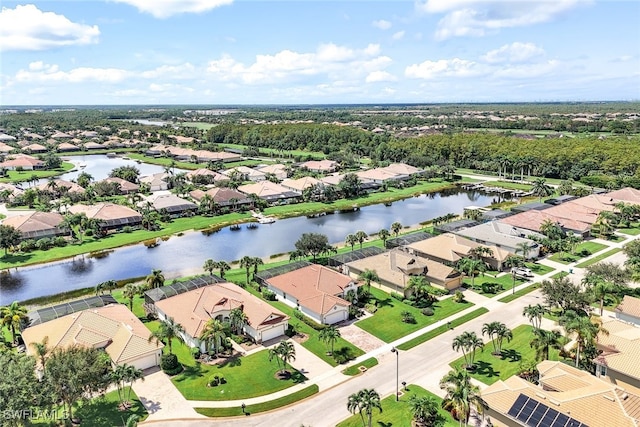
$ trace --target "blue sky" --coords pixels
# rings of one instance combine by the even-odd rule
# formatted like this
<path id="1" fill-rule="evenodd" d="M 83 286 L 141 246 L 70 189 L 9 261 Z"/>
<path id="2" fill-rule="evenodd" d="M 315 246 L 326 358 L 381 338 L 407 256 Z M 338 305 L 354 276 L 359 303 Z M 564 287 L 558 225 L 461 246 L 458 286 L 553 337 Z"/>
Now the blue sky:
<path id="1" fill-rule="evenodd" d="M 353 1 L 293 0 L 288 1 L 198 0 L 112 0 L 22 1 L 3 0 L 0 15 L 0 105 L 138 104 L 280 104 L 480 102 L 640 100 L 640 2 L 572 0 L 506 1 L 482 0 Z"/>

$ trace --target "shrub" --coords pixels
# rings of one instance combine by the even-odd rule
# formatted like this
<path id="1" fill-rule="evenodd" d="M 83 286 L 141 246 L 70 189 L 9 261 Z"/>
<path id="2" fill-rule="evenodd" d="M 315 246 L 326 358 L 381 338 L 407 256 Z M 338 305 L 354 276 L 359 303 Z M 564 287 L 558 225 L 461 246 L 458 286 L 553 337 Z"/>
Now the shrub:
<path id="1" fill-rule="evenodd" d="M 355 359 L 355 357 L 351 348 L 344 346 L 339 349 L 335 349 L 333 353 L 333 357 L 335 361 L 339 364 L 343 364 L 346 363 L 351 360 Z"/>
<path id="2" fill-rule="evenodd" d="M 217 375 L 215 375 L 209 382 L 208 386 L 213 387 L 218 386 L 220 383 L 220 377 Z"/>
<path id="3" fill-rule="evenodd" d="M 364 306 L 366 307 L 364 307 L 367 312 L 372 313 L 372 314 L 376 312 L 378 307 L 375 304 L 369 303 Z"/>
<path id="4" fill-rule="evenodd" d="M 326 328 L 327 326 L 318 323 L 304 315 L 302 312 L 297 309 L 295 310 L 294 311 L 294 316 L 315 330 L 320 331 Z"/>
<path id="5" fill-rule="evenodd" d="M 416 322 L 415 316 L 410 312 L 408 311 L 404 311 L 401 313 L 402 321 L 402 322 L 406 323 L 415 324 Z"/>
<path id="6" fill-rule="evenodd" d="M 182 365 L 180 364 L 176 355 L 174 354 L 164 354 L 161 359 L 161 369 L 168 375 L 174 375 L 181 372 L 183 369 Z"/>
<path id="7" fill-rule="evenodd" d="M 461 303 L 465 302 L 464 294 L 461 291 L 457 290 L 454 295 L 454 301 L 457 303 Z"/>
<path id="8" fill-rule="evenodd" d="M 201 354 L 200 350 L 198 347 L 194 347 L 190 350 L 192 357 L 193 355 L 194 359 L 199 359 Z"/>
<path id="9" fill-rule="evenodd" d="M 403 301 L 405 299 L 404 295 L 401 294 L 396 292 L 391 292 L 391 297 L 399 301 Z"/>
<path id="10" fill-rule="evenodd" d="M 405 304 L 412 306 L 415 304 L 415 301 L 411 299 L 404 299 L 401 301 Z"/>
<path id="11" fill-rule="evenodd" d="M 434 311 L 431 307 L 427 307 L 427 308 L 422 309 L 422 314 L 428 316 L 432 316 L 434 315 Z"/>
<path id="12" fill-rule="evenodd" d="M 36 244 L 37 248 L 41 250 L 48 250 L 52 245 L 52 240 L 48 238 L 42 238 L 38 240 L 37 239 Z"/>
<path id="13" fill-rule="evenodd" d="M 129 226 L 126 226 L 122 228 L 122 232 L 125 233 L 132 233 L 133 231 L 133 227 Z"/>
<path id="14" fill-rule="evenodd" d="M 262 293 L 263 298 L 268 301 L 276 301 L 276 295 L 274 292 L 265 289 Z"/>
<path id="15" fill-rule="evenodd" d="M 486 282 L 481 285 L 482 292 L 485 293 L 489 293 L 494 294 L 503 289 L 503 287 L 500 283 L 492 282 Z"/>
<path id="16" fill-rule="evenodd" d="M 19 247 L 21 251 L 26 252 L 32 251 L 33 250 L 37 248 L 36 241 L 33 239 L 28 239 L 21 242 Z"/>
<path id="17" fill-rule="evenodd" d="M 67 241 L 64 237 L 60 236 L 59 236 L 55 238 L 54 242 L 55 246 L 59 247 L 63 247 L 67 245 Z"/>

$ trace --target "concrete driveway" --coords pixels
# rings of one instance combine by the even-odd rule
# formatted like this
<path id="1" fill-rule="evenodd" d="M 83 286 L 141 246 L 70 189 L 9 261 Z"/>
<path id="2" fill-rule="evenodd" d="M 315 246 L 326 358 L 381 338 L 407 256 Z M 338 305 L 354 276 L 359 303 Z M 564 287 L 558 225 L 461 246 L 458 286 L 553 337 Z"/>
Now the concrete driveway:
<path id="1" fill-rule="evenodd" d="M 162 372 L 159 368 L 153 368 L 145 371 L 145 381 L 138 381 L 133 385 L 133 389 L 149 413 L 148 421 L 184 418 L 206 418 L 195 411 L 191 405 L 177 389 L 170 380 L 168 376 Z"/>

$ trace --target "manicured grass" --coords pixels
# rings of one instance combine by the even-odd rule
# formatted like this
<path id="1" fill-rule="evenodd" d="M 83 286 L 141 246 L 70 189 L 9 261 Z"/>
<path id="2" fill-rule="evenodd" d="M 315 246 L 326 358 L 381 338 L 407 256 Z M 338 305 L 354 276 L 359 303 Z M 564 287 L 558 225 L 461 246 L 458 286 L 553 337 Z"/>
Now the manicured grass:
<path id="1" fill-rule="evenodd" d="M 311 156 L 316 159 L 320 160 L 326 158 L 325 154 L 321 152 L 306 151 L 300 150 L 280 150 L 271 148 L 261 147 L 258 150 L 262 153 L 272 154 L 276 157 L 286 157 L 291 158 L 295 156 Z M 234 144 L 220 143 L 219 146 L 225 148 L 231 148 L 243 150 L 249 147 L 242 145 L 238 144 Z"/>
<path id="2" fill-rule="evenodd" d="M 342 373 L 346 375 L 352 376 L 361 374 L 363 372 L 358 368 L 363 367 L 369 369 L 374 366 L 378 365 L 378 360 L 372 357 L 361 362 L 353 365 L 343 370 Z"/>
<path id="3" fill-rule="evenodd" d="M 636 222 L 637 223 L 631 223 L 629 228 L 623 228 L 616 230 L 621 233 L 632 236 L 635 236 L 640 234 L 640 223 Z"/>
<path id="4" fill-rule="evenodd" d="M 494 187 L 498 187 L 508 189 L 514 189 L 518 190 L 529 191 L 533 188 L 531 184 L 507 181 L 493 181 L 486 184 L 487 186 Z M 525 178 L 526 180 L 526 175 Z"/>
<path id="5" fill-rule="evenodd" d="M 502 349 L 502 358 L 498 357 L 492 355 L 493 346 L 490 340 L 486 337 L 482 338 L 487 342 L 481 351 L 476 352 L 475 362 L 476 368 L 471 374 L 472 377 L 486 384 L 492 384 L 499 380 L 505 380 L 519 372 L 521 361 L 526 360 L 531 361 L 535 359 L 535 349 L 530 347 L 530 343 L 533 338 L 532 332 L 533 328 L 529 325 L 521 325 L 512 330 L 513 338 L 511 342 L 504 342 Z M 455 368 L 464 365 L 464 356 L 449 364 L 451 367 Z M 550 360 L 558 360 L 558 351 L 552 349 L 550 352 Z"/>
<path id="6" fill-rule="evenodd" d="M 530 269 L 533 273 L 540 275 L 544 275 L 553 271 L 554 270 L 552 267 L 537 263 L 532 262 L 529 262 L 525 263 L 526 267 Z"/>
<path id="7" fill-rule="evenodd" d="M 593 254 L 607 248 L 607 245 L 591 241 L 587 241 L 581 243 L 577 245 L 575 250 L 574 251 L 575 253 L 579 253 L 584 250 L 586 250 Z"/>
<path id="8" fill-rule="evenodd" d="M 569 273 L 565 271 L 561 271 L 551 276 L 551 279 L 559 279 L 565 277 L 569 275 Z"/>
<path id="9" fill-rule="evenodd" d="M 0 182 L 23 182 L 29 180 L 32 176 L 36 176 L 39 179 L 52 177 L 60 175 L 73 169 L 74 167 L 73 163 L 67 162 L 62 162 L 61 167 L 56 169 L 48 170 L 41 170 L 7 171 L 8 177 L 4 178 L 0 178 Z"/>
<path id="10" fill-rule="evenodd" d="M 80 418 L 83 426 L 100 427 L 104 427 L 123 426 L 130 415 L 138 415 L 141 421 L 147 418 L 148 414 L 135 392 L 131 391 L 130 399 L 132 406 L 128 410 L 122 411 L 118 410 L 119 400 L 117 391 L 112 391 L 104 395 L 86 402 L 75 405 L 73 414 L 74 418 Z M 47 419 L 41 418 L 33 420 L 33 425 L 60 425 L 52 422 L 51 416 Z M 64 410 L 61 406 L 56 412 L 59 421 L 64 418 Z M 125 393 L 128 393 L 129 387 L 125 387 Z M 49 415 L 53 414 L 52 411 Z"/>
<path id="11" fill-rule="evenodd" d="M 210 408 L 195 408 L 195 411 L 208 417 L 221 417 L 244 416 L 276 409 L 295 403 L 319 392 L 319 388 L 315 383 L 303 389 L 289 395 L 263 403 L 247 405 L 243 411 L 242 407 Z"/>
<path id="12" fill-rule="evenodd" d="M 578 260 L 580 257 L 576 255 L 572 254 L 568 252 L 557 252 L 550 256 L 549 257 L 550 260 L 563 264 L 567 265 Z"/>
<path id="13" fill-rule="evenodd" d="M 607 251 L 576 265 L 576 267 L 580 268 L 584 268 L 597 263 L 623 250 L 620 248 L 614 248 L 612 249 Z"/>
<path id="14" fill-rule="evenodd" d="M 295 325 L 296 331 L 303 333 L 309 337 L 301 345 L 308 350 L 327 363 L 332 366 L 337 366 L 338 364 L 332 356 L 327 354 L 328 348 L 326 344 L 319 339 L 319 331 L 317 331 L 302 321 L 295 318 L 293 308 L 282 302 L 277 301 L 273 302 L 268 302 L 286 314 L 290 316 L 290 324 Z M 343 349 L 354 358 L 364 354 L 364 351 L 342 338 L 339 338 L 334 345 L 334 352 L 338 352 Z"/>
<path id="15" fill-rule="evenodd" d="M 514 281 L 511 274 L 506 274 L 499 277 L 493 277 L 488 275 L 480 276 L 474 278 L 474 287 L 471 287 L 471 279 L 466 277 L 463 281 L 468 289 L 470 289 L 482 295 L 486 295 L 490 296 L 497 295 L 512 289 L 514 285 Z M 487 293 L 483 292 L 481 285 L 484 283 L 498 283 L 502 285 L 502 290 L 499 290 L 496 294 L 491 293 Z M 525 280 L 516 277 L 515 285 L 517 286 L 525 282 Z"/>
<path id="16" fill-rule="evenodd" d="M 537 289 L 538 289 L 540 284 L 536 283 L 519 290 L 512 294 L 510 294 L 498 300 L 500 302 L 507 303 L 512 301 L 522 296 L 532 292 Z"/>
<path id="17" fill-rule="evenodd" d="M 408 350 L 440 335 L 450 330 L 449 325 L 442 325 L 428 332 L 397 346 L 401 350 Z M 489 312 L 488 308 L 482 307 L 473 311 L 451 321 L 451 328 L 457 327 L 469 321 Z"/>
<path id="18" fill-rule="evenodd" d="M 176 388 L 189 400 L 232 400 L 243 399 L 270 394 L 290 387 L 306 380 L 304 376 L 288 364 L 287 369 L 293 373 L 289 380 L 280 380 L 275 377 L 276 372 L 280 369 L 275 360 L 269 361 L 268 351 L 264 350 L 247 356 L 236 358 L 230 358 L 222 365 L 212 365 L 197 363 L 191 366 L 185 366 L 185 370 L 171 379 Z M 226 378 L 227 383 L 212 387 L 206 387 L 215 375 Z"/>
<path id="19" fill-rule="evenodd" d="M 446 420 L 444 427 L 458 427 L 459 423 L 453 419 L 449 413 L 441 408 L 442 399 L 439 397 L 417 385 L 412 384 L 407 386 L 406 390 L 397 403 L 393 394 L 381 400 L 382 412 L 376 409 L 373 410 L 372 425 L 379 426 L 411 426 L 411 421 L 413 416 L 410 408 L 408 402 L 412 395 L 423 396 L 427 396 L 436 401 L 440 413 Z M 362 427 L 362 418 L 358 412 L 338 424 L 337 427 Z"/>
<path id="20" fill-rule="evenodd" d="M 469 302 L 458 303 L 454 302 L 452 297 L 437 302 L 432 307 L 435 313 L 433 316 L 426 316 L 421 313 L 422 309 L 413 307 L 393 298 L 385 292 L 372 287 L 371 292 L 372 296 L 377 300 L 378 309 L 374 315 L 354 323 L 359 327 L 386 342 L 391 342 L 415 331 L 448 317 L 473 305 Z M 414 324 L 402 322 L 400 314 L 406 310 L 414 315 L 416 322 Z"/>

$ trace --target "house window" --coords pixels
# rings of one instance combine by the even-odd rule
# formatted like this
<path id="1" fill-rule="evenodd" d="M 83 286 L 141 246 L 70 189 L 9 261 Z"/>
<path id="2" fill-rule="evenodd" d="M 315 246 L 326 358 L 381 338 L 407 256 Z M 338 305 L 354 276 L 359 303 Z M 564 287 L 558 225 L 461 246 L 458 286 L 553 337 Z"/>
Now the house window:
<path id="1" fill-rule="evenodd" d="M 604 365 L 598 365 L 598 373 L 600 377 L 605 377 L 607 374 L 607 367 Z"/>

